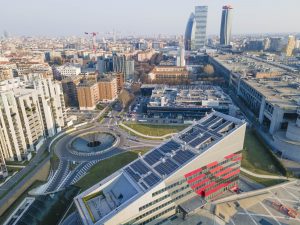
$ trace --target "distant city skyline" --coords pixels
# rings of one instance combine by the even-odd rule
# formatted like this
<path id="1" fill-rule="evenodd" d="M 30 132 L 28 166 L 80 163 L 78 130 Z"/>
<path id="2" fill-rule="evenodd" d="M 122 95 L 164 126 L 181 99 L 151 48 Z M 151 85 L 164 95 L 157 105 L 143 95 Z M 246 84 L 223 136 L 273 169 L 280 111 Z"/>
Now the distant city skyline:
<path id="1" fill-rule="evenodd" d="M 130 0 L 123 1 L 119 0 L 103 1 L 105 0 L 90 0 L 82 2 L 78 0 L 70 1 L 49 0 L 39 1 L 30 0 L 26 1 L 22 1 L 12 0 L 8 1 L 0 0 L 3 9 L 0 15 L 0 34 L 3 35 L 3 31 L 7 31 L 12 35 L 51 36 L 59 36 L 82 35 L 85 31 L 89 32 L 94 31 L 105 34 L 114 30 L 122 35 L 149 35 L 149 36 L 161 34 L 166 35 L 183 35 L 187 21 L 191 13 L 196 5 L 208 5 L 207 35 L 219 35 L 220 31 L 221 15 L 223 5 L 232 5 L 234 9 L 232 28 L 232 34 L 271 33 L 285 33 L 300 32 L 300 26 L 297 24 L 300 20 L 300 16 L 297 12 L 300 6 L 300 0 L 276 0 L 276 8 L 274 5 L 274 0 L 230 0 L 226 1 L 222 0 L 204 0 L 200 1 L 192 0 L 188 1 L 176 0 L 158 0 L 146 1 Z"/>

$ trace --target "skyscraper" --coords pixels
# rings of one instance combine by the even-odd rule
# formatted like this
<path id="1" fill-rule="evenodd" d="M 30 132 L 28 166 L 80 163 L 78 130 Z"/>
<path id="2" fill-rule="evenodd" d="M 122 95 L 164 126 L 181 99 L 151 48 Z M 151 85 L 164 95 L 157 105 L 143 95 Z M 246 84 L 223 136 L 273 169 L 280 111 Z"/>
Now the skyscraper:
<path id="1" fill-rule="evenodd" d="M 206 39 L 206 35 L 207 17 L 208 7 L 206 6 L 196 6 L 195 9 L 195 19 L 193 25 L 192 31 L 191 50 L 196 51 L 204 47 L 205 45 Z"/>
<path id="2" fill-rule="evenodd" d="M 232 10 L 233 8 L 229 5 L 225 6 L 223 6 L 221 23 L 220 36 L 220 44 L 223 45 L 229 45 L 230 43 L 231 36 L 232 22 Z"/>
<path id="3" fill-rule="evenodd" d="M 191 49 L 192 33 L 195 16 L 192 12 L 189 18 L 187 23 L 185 33 L 185 37 L 183 38 L 185 38 L 184 42 L 185 46 L 184 45 L 185 49 L 185 50 L 190 51 Z"/>

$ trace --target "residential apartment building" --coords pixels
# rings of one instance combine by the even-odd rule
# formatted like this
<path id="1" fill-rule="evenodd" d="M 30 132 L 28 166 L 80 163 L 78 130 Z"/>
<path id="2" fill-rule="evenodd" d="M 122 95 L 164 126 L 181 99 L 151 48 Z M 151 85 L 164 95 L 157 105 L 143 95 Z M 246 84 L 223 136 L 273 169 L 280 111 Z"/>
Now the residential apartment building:
<path id="1" fill-rule="evenodd" d="M 203 207 L 230 190 L 237 190 L 238 184 L 244 139 L 246 127 L 246 123 L 218 112 L 213 112 L 163 143 L 122 168 L 92 187 L 78 195 L 74 200 L 83 224 L 87 225 L 144 224 L 161 224 L 169 217 L 176 215 L 184 218 L 195 210 L 199 210 Z"/>
<path id="2" fill-rule="evenodd" d="M 96 107 L 96 105 L 99 101 L 99 94 L 98 83 L 94 81 L 90 80 L 85 80 L 77 86 L 77 91 L 79 107 L 80 110 L 94 110 Z"/>
<path id="3" fill-rule="evenodd" d="M 117 89 L 117 79 L 115 78 L 105 78 L 107 79 L 102 79 L 98 81 L 99 99 L 99 101 L 104 102 L 109 102 L 115 100 L 117 97 L 118 90 Z"/>
<path id="4" fill-rule="evenodd" d="M 61 81 L 63 90 L 64 97 L 65 99 L 65 103 L 67 107 L 78 107 L 78 103 L 77 88 L 78 84 L 79 86 L 80 81 L 82 78 L 79 74 L 78 76 L 72 77 L 68 77 L 64 79 Z"/>
<path id="5" fill-rule="evenodd" d="M 64 113 L 65 109 L 63 96 L 60 84 L 52 81 L 50 78 L 46 79 L 38 79 L 28 82 L 21 81 L 19 78 L 8 80 L 0 82 L 0 128 L 1 126 L 0 140 L 1 150 L 3 155 L 6 160 L 16 160 L 20 161 L 31 156 L 28 152 L 37 150 L 46 137 L 50 137 L 56 134 L 65 124 L 65 117 Z"/>
<path id="6" fill-rule="evenodd" d="M 53 69 L 53 74 L 55 79 L 60 80 L 61 80 L 67 77 L 70 77 L 79 75 L 81 72 L 81 68 L 79 66 L 71 65 L 65 65 L 61 66 L 55 67 Z"/>

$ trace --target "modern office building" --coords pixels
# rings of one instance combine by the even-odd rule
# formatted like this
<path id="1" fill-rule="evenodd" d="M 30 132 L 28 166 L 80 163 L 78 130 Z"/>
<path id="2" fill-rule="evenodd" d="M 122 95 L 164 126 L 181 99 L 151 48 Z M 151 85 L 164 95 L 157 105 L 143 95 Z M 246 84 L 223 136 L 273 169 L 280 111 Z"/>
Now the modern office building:
<path id="1" fill-rule="evenodd" d="M 16 78 L 10 80 L 2 81 L 0 84 L 0 124 L 1 128 L 0 139 L 0 149 L 5 159 L 10 161 L 15 160 L 20 161 L 29 157 L 28 154 L 31 151 L 37 150 L 43 142 L 45 138 L 55 135 L 65 125 L 64 104 L 63 96 L 60 84 L 52 81 L 50 79 L 37 79 L 31 82 L 23 82 Z"/>
<path id="2" fill-rule="evenodd" d="M 202 118 L 213 110 L 227 114 L 229 114 L 230 109 L 234 107 L 229 96 L 223 92 L 221 88 L 217 86 L 207 85 L 186 85 L 172 86 L 168 87 L 164 85 L 157 85 L 155 89 L 153 90 L 149 101 L 147 105 L 147 118 L 143 118 L 149 123 L 156 123 L 160 124 L 165 123 L 169 123 L 180 124 L 189 121 L 198 120 Z"/>
<path id="3" fill-rule="evenodd" d="M 132 80 L 134 77 L 135 68 L 135 64 L 134 60 L 126 60 L 125 65 L 125 80 Z"/>
<path id="4" fill-rule="evenodd" d="M 270 39 L 270 47 L 269 49 L 270 51 L 279 52 L 282 50 L 283 46 L 282 42 L 282 38 L 278 37 L 273 37 L 271 38 Z"/>
<path id="5" fill-rule="evenodd" d="M 171 139 L 163 143 L 122 168 L 92 187 L 78 195 L 74 200 L 83 224 L 87 225 L 146 224 L 152 225 L 161 223 L 171 216 L 177 214 L 184 217 L 190 213 L 217 199 L 222 197 L 223 193 L 237 188 L 246 126 L 245 122 L 217 112 L 213 112 L 176 135 Z"/>
<path id="6" fill-rule="evenodd" d="M 232 26 L 232 12 L 233 8 L 229 5 L 225 6 L 223 6 L 221 22 L 220 35 L 220 44 L 223 45 L 230 45 L 231 36 Z"/>
<path id="7" fill-rule="evenodd" d="M 185 46 L 185 50 L 189 51 L 191 50 L 191 46 L 192 40 L 192 38 L 194 42 L 194 35 L 193 30 L 195 21 L 195 17 L 194 13 L 191 13 L 191 14 L 188 20 L 186 27 L 184 41 Z"/>
<path id="8" fill-rule="evenodd" d="M 281 64 L 277 64 L 274 62 L 266 62 L 259 58 L 251 57 L 226 55 L 210 58 L 209 60 L 217 72 L 223 75 L 233 93 L 246 105 L 251 113 L 259 123 L 261 129 L 257 130 L 261 136 L 272 148 L 276 152 L 283 157 L 292 160 L 300 162 L 300 128 L 299 124 L 300 104 L 300 89 L 299 75 L 291 72 L 283 68 Z"/>
<path id="9" fill-rule="evenodd" d="M 196 6 L 195 9 L 195 20 L 193 26 L 192 37 L 191 46 L 191 50 L 196 51 L 202 48 L 206 45 L 206 33 L 207 19 L 208 7 L 206 6 Z M 193 37 L 194 34 L 194 39 Z"/>
<path id="10" fill-rule="evenodd" d="M 113 72 L 118 73 L 123 73 L 124 75 L 124 81 L 132 79 L 134 75 L 134 60 L 130 59 L 126 59 L 126 56 L 124 55 L 118 55 L 114 54 L 112 58 L 113 60 Z"/>

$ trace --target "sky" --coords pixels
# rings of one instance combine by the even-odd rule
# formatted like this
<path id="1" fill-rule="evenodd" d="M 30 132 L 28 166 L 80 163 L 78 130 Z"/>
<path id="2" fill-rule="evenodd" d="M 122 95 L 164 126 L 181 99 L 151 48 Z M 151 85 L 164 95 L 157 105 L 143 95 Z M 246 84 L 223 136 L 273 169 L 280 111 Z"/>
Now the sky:
<path id="1" fill-rule="evenodd" d="M 47 36 L 60 36 L 81 35 L 85 32 L 97 32 L 104 34 L 115 31 L 123 35 L 155 35 L 162 34 L 179 35 L 184 33 L 186 24 L 189 16 L 196 5 L 208 5 L 208 13 L 207 34 L 218 34 L 220 27 L 222 6 L 229 4 L 234 7 L 232 34 L 271 33 L 285 33 L 300 32 L 300 0 L 230 0 L 226 1 L 222 0 L 181 0 L 0 0 L 0 35 L 5 30 L 14 35 Z"/>

